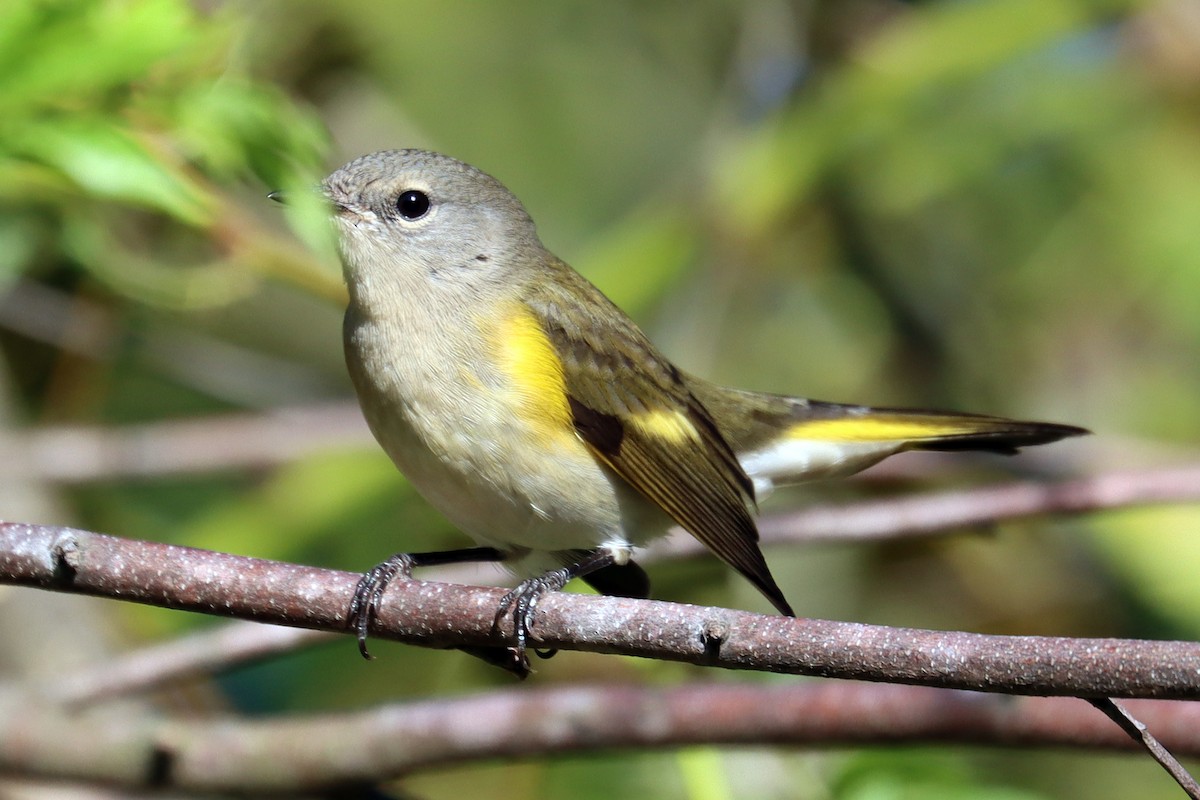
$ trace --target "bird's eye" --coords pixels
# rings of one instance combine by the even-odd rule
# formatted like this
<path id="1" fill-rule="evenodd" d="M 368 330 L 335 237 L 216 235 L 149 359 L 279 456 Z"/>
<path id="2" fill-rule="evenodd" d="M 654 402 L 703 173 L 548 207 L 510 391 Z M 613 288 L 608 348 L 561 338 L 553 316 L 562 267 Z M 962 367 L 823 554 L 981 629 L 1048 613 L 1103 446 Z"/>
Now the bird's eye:
<path id="1" fill-rule="evenodd" d="M 430 209 L 431 203 L 428 195 L 423 192 L 415 190 L 409 190 L 400 194 L 396 202 L 397 210 L 402 218 L 409 221 L 415 221 L 426 215 Z"/>

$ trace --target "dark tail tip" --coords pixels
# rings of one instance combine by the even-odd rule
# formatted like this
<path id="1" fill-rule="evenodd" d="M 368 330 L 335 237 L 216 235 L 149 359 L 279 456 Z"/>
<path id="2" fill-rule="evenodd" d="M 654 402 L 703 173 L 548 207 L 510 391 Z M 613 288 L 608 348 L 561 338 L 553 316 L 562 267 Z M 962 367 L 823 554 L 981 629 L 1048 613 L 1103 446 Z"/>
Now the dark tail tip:
<path id="1" fill-rule="evenodd" d="M 1088 435 L 1092 432 L 1082 427 L 1052 423 L 997 420 L 995 427 L 966 433 L 923 440 L 915 444 L 915 449 L 938 451 L 984 451 L 1010 455 L 1018 452 L 1019 448 L 1052 443 L 1070 437 Z"/>

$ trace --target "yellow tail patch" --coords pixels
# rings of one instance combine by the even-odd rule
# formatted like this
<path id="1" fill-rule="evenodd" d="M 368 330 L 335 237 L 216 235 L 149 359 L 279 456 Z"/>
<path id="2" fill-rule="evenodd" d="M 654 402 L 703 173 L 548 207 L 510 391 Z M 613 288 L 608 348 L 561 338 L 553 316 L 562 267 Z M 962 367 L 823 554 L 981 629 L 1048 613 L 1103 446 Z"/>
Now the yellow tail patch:
<path id="1" fill-rule="evenodd" d="M 986 432 L 993 427 L 985 421 L 934 415 L 928 417 L 885 414 L 869 414 L 857 417 L 851 416 L 835 419 L 820 419 L 801 422 L 794 425 L 787 431 L 786 438 L 859 443 L 896 441 L 897 442 Z"/>

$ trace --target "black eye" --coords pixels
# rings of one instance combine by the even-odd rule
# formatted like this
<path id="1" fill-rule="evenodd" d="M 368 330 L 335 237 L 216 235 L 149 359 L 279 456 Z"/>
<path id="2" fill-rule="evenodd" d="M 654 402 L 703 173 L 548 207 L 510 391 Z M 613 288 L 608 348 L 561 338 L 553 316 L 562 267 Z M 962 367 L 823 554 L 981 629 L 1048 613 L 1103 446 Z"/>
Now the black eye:
<path id="1" fill-rule="evenodd" d="M 424 216 L 429 210 L 431 204 L 428 196 L 423 191 L 409 190 L 400 194 L 396 202 L 396 206 L 402 218 L 410 221 L 414 221 Z"/>

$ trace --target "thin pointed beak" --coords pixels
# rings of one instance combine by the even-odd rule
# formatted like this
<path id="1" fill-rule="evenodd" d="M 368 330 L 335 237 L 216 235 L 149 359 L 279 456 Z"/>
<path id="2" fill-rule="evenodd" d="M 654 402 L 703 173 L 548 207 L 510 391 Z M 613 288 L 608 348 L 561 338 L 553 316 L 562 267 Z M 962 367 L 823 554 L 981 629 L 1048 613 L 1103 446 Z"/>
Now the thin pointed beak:
<path id="1" fill-rule="evenodd" d="M 268 199 L 278 203 L 286 205 L 288 202 L 286 192 L 276 190 L 266 195 Z"/>

